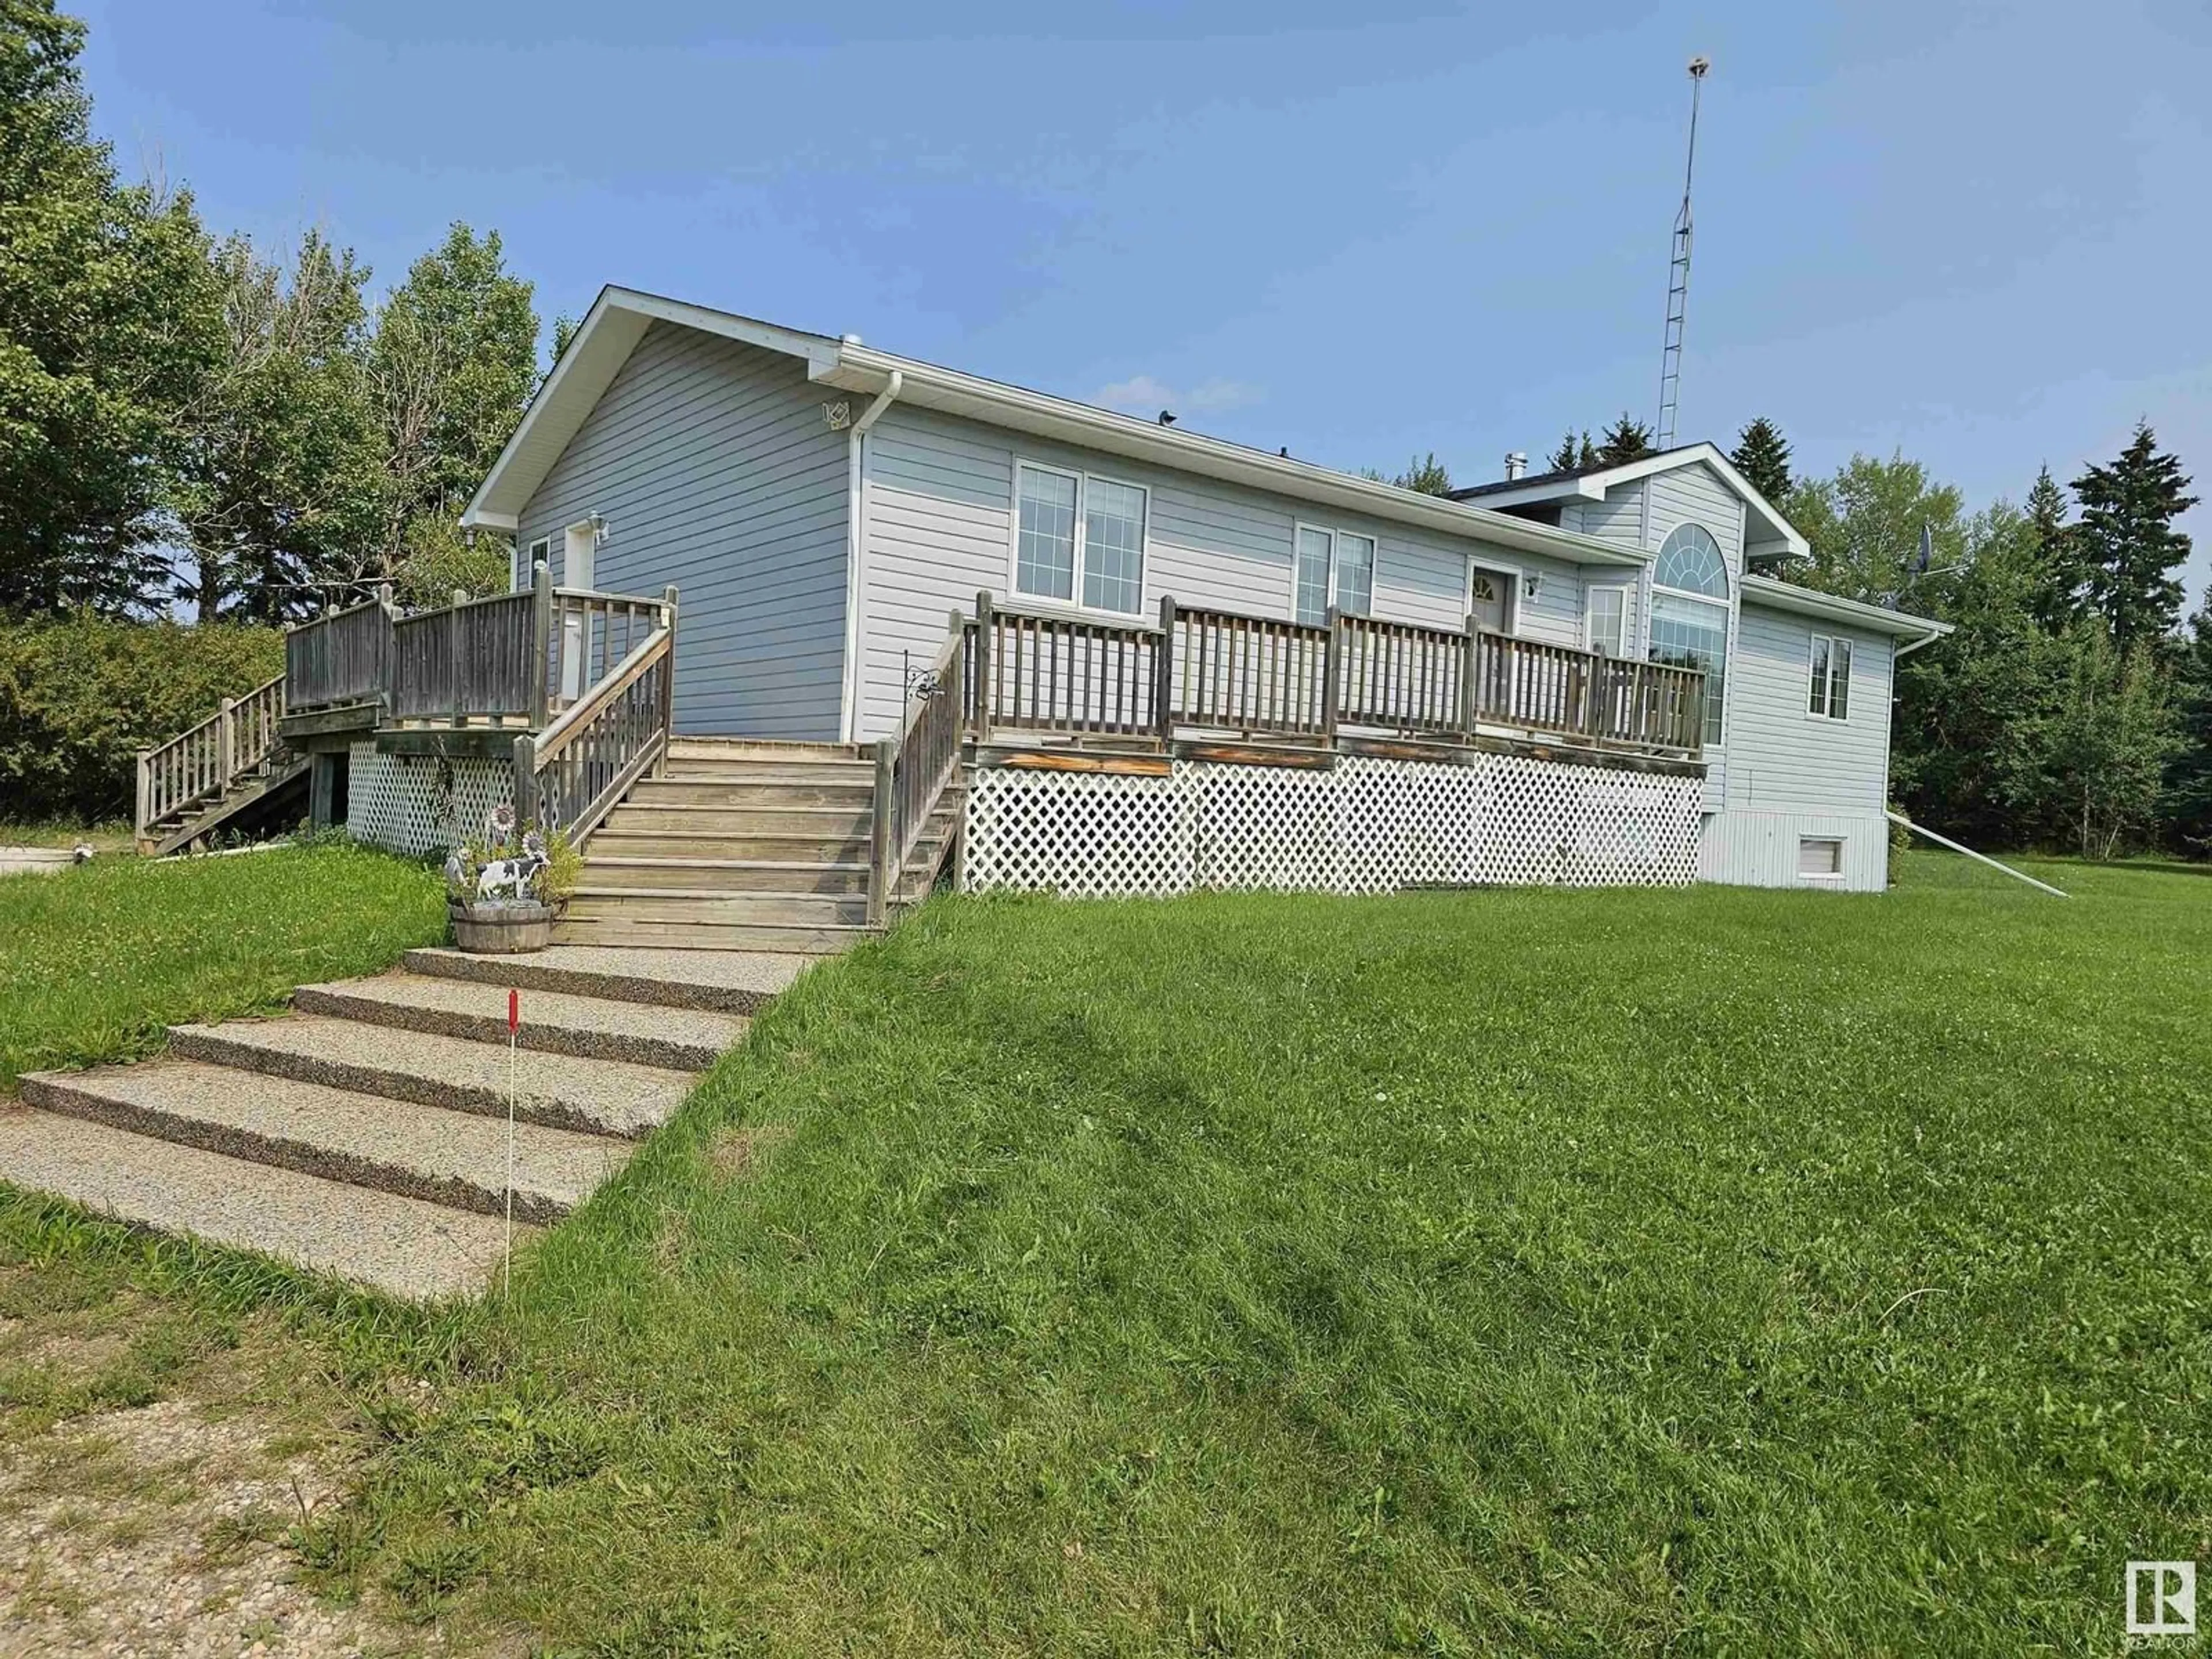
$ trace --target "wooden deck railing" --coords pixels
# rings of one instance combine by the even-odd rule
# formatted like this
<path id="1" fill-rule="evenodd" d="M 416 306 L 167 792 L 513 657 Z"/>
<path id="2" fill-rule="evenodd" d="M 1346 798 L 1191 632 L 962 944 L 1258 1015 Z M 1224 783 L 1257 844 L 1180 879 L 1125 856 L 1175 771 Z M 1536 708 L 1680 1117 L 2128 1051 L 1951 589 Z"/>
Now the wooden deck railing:
<path id="1" fill-rule="evenodd" d="M 286 677 L 282 674 L 235 699 L 224 698 L 216 714 L 161 744 L 137 755 L 135 831 L 144 841 L 153 825 L 177 813 L 218 799 L 236 781 L 261 774 L 277 748 L 276 723 L 284 711 Z"/>
<path id="2" fill-rule="evenodd" d="M 872 924 L 884 921 L 902 872 L 959 767 L 963 732 L 968 721 L 975 687 L 969 673 L 970 649 L 979 627 L 954 614 L 945 642 L 915 690 L 920 701 L 897 740 L 881 739 L 876 750 L 875 800 L 868 913 Z"/>
<path id="3" fill-rule="evenodd" d="M 1702 753 L 1702 672 L 1480 629 L 1449 630 L 1333 613 L 1322 627 L 1163 603 L 1158 626 L 1005 610 L 987 592 L 978 596 L 973 659 L 963 665 L 968 732 L 981 741 L 1003 732 L 1168 739 L 1178 729 L 1300 740 L 1330 739 L 1344 727 L 1429 738 L 1470 738 L 1485 730 L 1553 734 L 1605 746 L 1693 759 Z"/>
<path id="4" fill-rule="evenodd" d="M 287 708 L 295 713 L 379 700 L 389 680 L 394 613 L 388 585 L 368 602 L 330 613 L 288 630 L 285 637 Z"/>
<path id="5" fill-rule="evenodd" d="M 516 804 L 522 818 L 567 831 L 572 843 L 581 846 L 637 778 L 664 762 L 672 725 L 678 590 L 672 586 L 651 607 L 652 628 L 640 630 L 625 653 L 541 732 L 518 736 L 514 744 Z M 578 594 L 579 598 L 613 599 L 612 621 L 599 619 L 611 631 L 619 627 L 624 636 L 645 619 L 647 602 L 610 596 Z"/>

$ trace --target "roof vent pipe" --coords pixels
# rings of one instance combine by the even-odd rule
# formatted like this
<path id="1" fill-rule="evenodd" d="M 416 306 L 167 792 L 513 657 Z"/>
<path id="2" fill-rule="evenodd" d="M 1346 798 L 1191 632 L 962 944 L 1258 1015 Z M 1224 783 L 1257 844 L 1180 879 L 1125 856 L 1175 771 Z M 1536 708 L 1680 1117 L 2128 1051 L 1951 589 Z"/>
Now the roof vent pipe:
<path id="1" fill-rule="evenodd" d="M 1519 480 L 1525 473 L 1528 458 L 1525 453 L 1513 451 L 1504 457 L 1506 481 Z"/>

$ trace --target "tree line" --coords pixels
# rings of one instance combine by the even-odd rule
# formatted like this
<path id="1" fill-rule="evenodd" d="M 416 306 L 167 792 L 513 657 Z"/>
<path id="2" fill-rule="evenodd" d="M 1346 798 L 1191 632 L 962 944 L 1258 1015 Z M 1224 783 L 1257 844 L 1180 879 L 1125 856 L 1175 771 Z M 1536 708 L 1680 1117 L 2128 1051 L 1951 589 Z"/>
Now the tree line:
<path id="1" fill-rule="evenodd" d="M 94 138 L 78 61 L 86 31 L 46 0 L 0 0 L 0 613 L 37 618 L 82 607 L 114 617 L 159 614 L 181 600 L 204 620 L 277 623 L 392 580 L 412 599 L 504 584 L 507 550 L 462 538 L 457 513 L 511 432 L 537 382 L 538 319 L 531 285 L 505 270 L 500 236 L 458 223 L 386 293 L 372 296 L 370 270 L 316 230 L 280 254 L 204 228 L 190 193 L 119 179 L 109 147 Z"/>

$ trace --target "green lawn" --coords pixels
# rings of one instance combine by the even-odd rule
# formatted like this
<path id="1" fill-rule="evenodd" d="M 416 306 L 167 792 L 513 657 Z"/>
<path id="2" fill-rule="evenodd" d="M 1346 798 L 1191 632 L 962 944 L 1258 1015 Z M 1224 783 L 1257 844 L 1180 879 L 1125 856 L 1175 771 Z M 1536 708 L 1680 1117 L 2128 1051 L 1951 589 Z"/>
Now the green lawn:
<path id="1" fill-rule="evenodd" d="M 233 855 L 157 861 L 109 856 L 60 873 L 0 876 L 0 1097 L 22 1071 L 134 1056 L 159 1048 L 166 1024 L 272 1010 L 301 981 L 380 970 L 408 947 L 439 940 L 446 929 L 441 881 L 426 867 L 338 841 Z"/>
<path id="2" fill-rule="evenodd" d="M 809 976 L 710 1077 L 685 1112 L 528 1264 L 511 1303 L 470 1316 L 422 1410 L 381 1409 L 384 1443 L 351 1506 L 316 1518 L 301 1541 L 323 1583 L 536 1631 L 556 1654 L 2016 1653 L 2116 1649 L 2123 1562 L 2212 1554 L 2212 876 L 2038 864 L 2076 897 L 2060 902 L 1951 860 L 1917 856 L 1889 897 L 1717 890 L 1195 899 L 1168 903 L 937 902 L 891 939 Z"/>

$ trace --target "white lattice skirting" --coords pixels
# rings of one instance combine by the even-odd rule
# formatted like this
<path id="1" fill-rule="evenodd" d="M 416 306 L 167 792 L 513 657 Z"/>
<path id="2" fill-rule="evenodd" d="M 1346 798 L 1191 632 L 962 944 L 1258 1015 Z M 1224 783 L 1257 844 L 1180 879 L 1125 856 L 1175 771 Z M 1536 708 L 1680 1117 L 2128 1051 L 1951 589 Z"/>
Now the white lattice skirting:
<path id="1" fill-rule="evenodd" d="M 380 754 L 372 742 L 350 745 L 347 783 L 347 829 L 351 837 L 414 856 L 443 852 L 462 841 L 481 835 L 487 815 L 494 805 L 513 799 L 513 765 L 507 759 Z"/>
<path id="2" fill-rule="evenodd" d="M 1347 757 L 1330 770 L 1176 761 L 1167 776 L 1061 772 L 1000 767 L 977 769 L 967 800 L 964 887 L 1049 890 L 1071 896 L 1167 896 L 1202 887 L 1376 892 L 1421 884 L 1688 885 L 1698 871 L 1701 781 L 1486 754 L 1464 765 Z"/>

